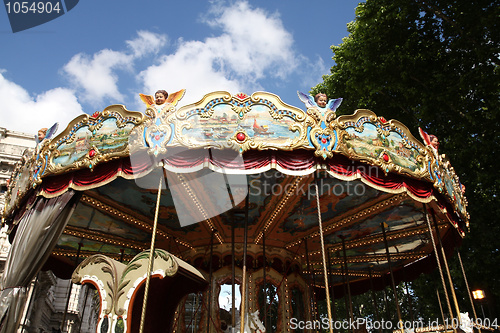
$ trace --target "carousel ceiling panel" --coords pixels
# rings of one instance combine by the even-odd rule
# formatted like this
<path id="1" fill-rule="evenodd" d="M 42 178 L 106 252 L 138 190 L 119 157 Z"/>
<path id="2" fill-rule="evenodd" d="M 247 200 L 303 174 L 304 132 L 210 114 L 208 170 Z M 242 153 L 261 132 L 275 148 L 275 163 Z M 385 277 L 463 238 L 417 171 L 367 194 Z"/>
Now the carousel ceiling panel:
<path id="1" fill-rule="evenodd" d="M 189 191 L 178 191 L 178 185 L 171 181 L 173 174 L 167 177 L 169 187 L 162 192 L 159 210 L 159 224 L 166 236 L 180 237 L 191 247 L 208 246 L 212 229 L 216 230 L 220 236 L 219 243 L 230 242 L 231 226 L 235 224 L 236 230 L 235 237 L 237 242 L 241 242 L 243 237 L 243 223 L 245 219 L 245 200 L 241 200 L 247 192 L 228 191 L 227 180 L 221 179 L 217 181 L 218 189 L 207 187 L 202 177 L 213 176 L 213 171 L 203 169 L 198 172 L 181 175 Z M 384 222 L 388 224 L 388 233 L 418 226 L 424 222 L 420 206 L 405 196 L 398 196 L 406 200 L 395 200 L 392 194 L 376 190 L 359 181 L 345 181 L 330 177 L 319 179 L 321 218 L 326 231 L 325 244 L 335 247 L 339 245 L 340 237 L 345 237 L 346 242 L 380 236 L 381 232 L 380 224 Z M 242 176 L 248 180 L 249 202 L 248 209 L 249 233 L 249 242 L 260 243 L 259 235 L 266 232 L 266 245 L 282 247 L 304 237 L 310 237 L 317 232 L 318 219 L 313 176 L 290 176 L 274 170 L 254 175 Z M 119 178 L 107 185 L 87 191 L 86 195 L 97 202 L 92 205 L 80 204 L 70 222 L 70 226 L 96 231 L 106 235 L 121 237 L 132 241 L 145 243 L 149 242 L 157 197 L 156 190 L 140 187 L 136 181 Z M 182 227 L 177 218 L 179 209 L 189 211 L 202 210 L 210 214 L 209 219 Z M 142 221 L 143 225 L 133 223 L 123 216 L 115 216 L 112 210 L 105 207 L 115 208 L 122 214 L 127 214 Z M 232 201 L 228 198 L 221 198 L 216 195 L 221 192 L 231 193 L 234 208 L 228 210 L 227 203 Z M 313 236 L 310 246 L 311 252 L 317 252 L 320 246 L 318 237 Z M 361 212 L 369 210 L 368 218 L 350 218 Z M 338 223 L 347 219 L 350 223 Z M 172 192 L 178 196 L 174 201 Z M 196 206 L 197 202 L 202 204 L 201 208 Z M 170 187 L 177 187 L 174 193 Z M 96 209 L 96 205 L 106 208 Z"/>
<path id="2" fill-rule="evenodd" d="M 271 170 L 257 175 L 250 175 L 248 179 L 250 196 L 248 209 L 249 241 L 259 242 L 259 235 L 264 231 L 266 235 L 266 243 L 274 246 L 281 246 L 317 230 L 318 220 L 314 182 L 314 176 L 290 176 L 275 170 Z M 320 203 L 323 222 L 335 220 L 371 205 L 373 201 L 377 202 L 390 195 L 367 186 L 360 181 L 344 181 L 330 177 L 319 180 Z M 234 210 L 225 212 L 219 216 L 221 223 L 218 228 L 226 235 L 230 234 L 231 225 L 235 223 L 238 229 L 242 228 L 245 217 L 245 202 L 241 201 Z M 241 237 L 241 230 L 236 231 L 236 237 Z"/>
<path id="3" fill-rule="evenodd" d="M 330 221 L 342 215 L 351 214 L 366 203 L 375 199 L 382 195 L 383 193 L 367 186 L 358 180 L 354 181 L 344 181 L 333 178 L 327 178 L 321 180 L 319 188 L 320 196 L 320 206 L 321 216 L 323 223 Z M 318 218 L 315 191 L 311 184 L 307 188 L 306 195 L 300 198 L 280 225 L 281 233 L 289 233 L 293 236 L 299 235 L 302 232 L 309 231 L 318 227 Z"/>
<path id="4" fill-rule="evenodd" d="M 96 194 L 93 197 L 107 200 L 129 209 L 147 217 L 154 216 L 154 211 L 157 194 L 156 194 L 158 185 L 156 184 L 152 189 L 147 187 L 145 188 L 139 186 L 132 180 L 128 180 L 121 178 L 119 178 L 104 186 L 88 191 Z M 162 219 L 170 216 L 168 207 L 174 206 L 168 191 L 162 197 Z"/>
<path id="5" fill-rule="evenodd" d="M 99 232 L 105 235 L 111 235 L 124 238 L 138 242 L 149 242 L 151 238 L 151 234 L 119 219 L 110 214 L 105 214 L 94 208 L 85 204 L 80 203 L 75 210 L 68 223 L 68 225 L 82 229 Z"/>
<path id="6" fill-rule="evenodd" d="M 337 242 L 331 237 L 343 237 L 347 241 L 359 239 L 370 236 L 374 236 L 382 233 L 381 223 L 386 223 L 386 231 L 392 231 L 401 230 L 422 225 L 424 221 L 421 205 L 410 200 L 407 200 L 395 206 L 386 206 L 379 210 L 376 215 L 374 215 L 360 221 L 347 225 L 345 225 L 332 235 L 325 237 L 325 242 L 332 244 Z"/>
<path id="7" fill-rule="evenodd" d="M 55 251 L 64 251 L 64 250 L 73 252 L 78 250 L 80 244 L 82 244 L 80 251 L 85 256 L 90 253 L 104 253 L 112 255 L 121 255 L 121 250 L 127 256 L 134 256 L 142 251 L 139 250 L 127 248 L 123 246 L 105 243 L 98 241 L 94 241 L 89 239 L 81 238 L 69 235 L 63 234 L 58 241 Z"/>
<path id="8" fill-rule="evenodd" d="M 158 184 L 154 185 L 153 190 L 148 183 L 138 183 L 134 180 L 127 180 L 122 178 L 118 178 L 107 185 L 87 191 L 88 195 L 103 202 L 130 213 L 151 224 L 154 219 L 155 208 L 157 197 L 157 190 Z M 200 231 L 201 227 L 197 224 L 182 227 L 179 222 L 176 210 L 170 189 L 167 188 L 162 190 L 159 212 L 159 224 L 177 233 L 184 234 Z M 155 177 L 151 176 L 150 179 Z"/>
<path id="9" fill-rule="evenodd" d="M 428 245 L 429 240 L 427 234 L 419 234 L 406 236 L 395 234 L 387 236 L 392 238 L 387 241 L 389 249 L 390 255 L 415 253 L 421 251 L 422 247 Z M 348 257 L 369 256 L 374 256 L 378 255 L 382 256 L 382 260 L 386 260 L 386 251 L 382 236 L 378 239 L 378 242 L 374 242 L 370 244 L 362 245 L 357 245 L 354 247 L 346 248 L 346 253 Z M 334 247 L 328 247 L 333 250 L 334 250 L 342 255 L 342 246 L 341 242 L 337 242 Z M 368 238 L 365 242 L 369 242 Z"/>

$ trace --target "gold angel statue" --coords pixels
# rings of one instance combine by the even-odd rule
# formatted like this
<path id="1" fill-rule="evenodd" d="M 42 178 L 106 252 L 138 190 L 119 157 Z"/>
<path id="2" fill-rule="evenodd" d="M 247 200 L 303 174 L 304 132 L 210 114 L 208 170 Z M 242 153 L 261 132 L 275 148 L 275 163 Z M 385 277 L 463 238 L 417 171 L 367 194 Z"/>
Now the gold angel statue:
<path id="1" fill-rule="evenodd" d="M 153 98 L 151 95 L 139 94 L 141 99 L 146 105 L 148 109 L 152 109 L 156 110 L 157 114 L 159 114 L 170 111 L 176 106 L 178 102 L 184 95 L 185 89 L 176 92 L 169 95 L 165 90 L 157 90 Z"/>

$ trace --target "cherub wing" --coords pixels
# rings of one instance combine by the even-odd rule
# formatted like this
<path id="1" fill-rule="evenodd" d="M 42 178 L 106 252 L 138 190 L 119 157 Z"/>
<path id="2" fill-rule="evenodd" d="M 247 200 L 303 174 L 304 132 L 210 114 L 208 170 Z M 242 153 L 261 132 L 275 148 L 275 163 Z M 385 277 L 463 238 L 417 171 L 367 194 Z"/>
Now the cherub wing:
<path id="1" fill-rule="evenodd" d="M 300 100 L 304 103 L 307 108 L 316 107 L 317 105 L 312 97 L 313 96 L 307 95 L 299 91 L 297 91 L 298 96 Z"/>
<path id="2" fill-rule="evenodd" d="M 425 144 L 427 145 L 431 145 L 431 141 L 429 136 L 428 133 L 426 133 L 423 129 L 419 127 L 418 130 L 419 128 L 419 133 L 421 137 L 424 141 Z"/>
<path id="3" fill-rule="evenodd" d="M 147 106 L 148 107 L 155 104 L 155 102 L 153 96 L 147 95 L 140 93 L 139 94 L 141 99 Z"/>
<path id="4" fill-rule="evenodd" d="M 180 99 L 184 96 L 185 90 L 186 89 L 183 89 L 174 93 L 169 94 L 168 99 L 167 97 L 166 103 L 173 105 L 171 106 L 176 106 L 176 105 Z"/>
<path id="5" fill-rule="evenodd" d="M 47 131 L 45 138 L 46 139 L 48 140 L 52 138 L 52 137 L 56 132 L 58 129 L 58 122 L 57 122 L 53 124 Z"/>
<path id="6" fill-rule="evenodd" d="M 332 110 L 332 111 L 336 111 L 336 110 L 340 105 L 343 100 L 342 98 L 339 98 L 335 99 L 331 99 L 329 100 L 327 105 L 326 108 Z"/>

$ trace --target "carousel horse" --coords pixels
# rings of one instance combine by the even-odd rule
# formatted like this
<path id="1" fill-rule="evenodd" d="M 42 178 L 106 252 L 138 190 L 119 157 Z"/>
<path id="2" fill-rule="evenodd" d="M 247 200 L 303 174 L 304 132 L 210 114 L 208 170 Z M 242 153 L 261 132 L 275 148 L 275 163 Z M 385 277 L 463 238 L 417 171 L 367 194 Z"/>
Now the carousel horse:
<path id="1" fill-rule="evenodd" d="M 266 330 L 259 318 L 259 310 L 254 311 L 256 312 L 250 312 L 245 315 L 245 321 L 243 333 L 262 333 L 266 332 Z M 240 333 L 240 320 L 238 320 L 233 331 L 232 327 L 229 327 L 227 330 L 228 333 Z"/>
<path id="2" fill-rule="evenodd" d="M 468 312 L 464 313 L 460 313 L 460 330 L 466 333 L 473 333 L 473 324 L 470 318 L 469 317 Z"/>

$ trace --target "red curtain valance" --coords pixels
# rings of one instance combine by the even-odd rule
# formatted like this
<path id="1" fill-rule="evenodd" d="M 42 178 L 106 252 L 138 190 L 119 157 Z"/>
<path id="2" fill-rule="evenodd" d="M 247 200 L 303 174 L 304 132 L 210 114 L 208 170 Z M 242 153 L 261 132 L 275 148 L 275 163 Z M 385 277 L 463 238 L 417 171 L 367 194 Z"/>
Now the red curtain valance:
<path id="1" fill-rule="evenodd" d="M 206 167 L 216 170 L 222 168 L 229 173 L 235 172 L 248 174 L 262 172 L 274 168 L 286 173 L 303 175 L 313 173 L 318 165 L 326 165 L 329 172 L 340 179 L 361 179 L 367 184 L 382 190 L 395 191 L 408 191 L 415 197 L 425 200 L 432 196 L 434 191 L 432 184 L 424 180 L 417 180 L 397 174 L 384 174 L 381 169 L 351 160 L 341 155 L 336 155 L 332 158 L 325 161 L 317 159 L 312 151 L 303 150 L 289 151 L 249 151 L 244 153 L 242 157 L 236 152 L 227 150 L 208 149 L 192 150 L 180 150 L 170 149 L 165 155 L 155 158 L 144 153 L 134 155 L 130 158 L 119 159 L 100 164 L 93 169 L 83 169 L 44 178 L 41 187 L 42 195 L 50 197 L 59 195 L 69 188 L 80 190 L 90 189 L 104 185 L 117 177 L 131 178 L 140 177 L 149 172 L 158 161 L 163 160 L 167 169 L 176 172 L 193 172 Z"/>

